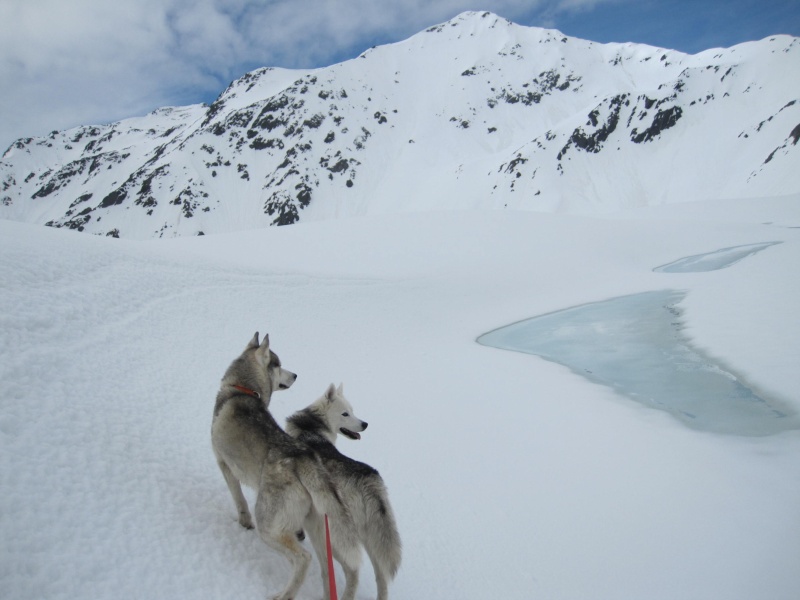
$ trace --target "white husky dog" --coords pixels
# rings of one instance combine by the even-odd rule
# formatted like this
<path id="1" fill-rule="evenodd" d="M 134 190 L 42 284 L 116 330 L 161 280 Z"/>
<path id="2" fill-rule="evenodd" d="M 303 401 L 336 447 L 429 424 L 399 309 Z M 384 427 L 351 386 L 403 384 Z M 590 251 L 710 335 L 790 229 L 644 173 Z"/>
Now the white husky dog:
<path id="1" fill-rule="evenodd" d="M 332 383 L 323 396 L 306 408 L 287 418 L 287 432 L 314 450 L 335 483 L 343 503 L 347 508 L 355 523 L 358 538 L 365 548 L 373 566 L 378 590 L 378 600 L 388 600 L 388 582 L 394 577 L 401 563 L 401 542 L 385 485 L 377 470 L 366 464 L 346 457 L 336 449 L 335 444 L 338 432 L 357 441 L 368 424 L 355 416 L 352 407 L 343 394 L 343 386 L 335 387 Z M 327 564 L 322 569 L 323 581 L 327 581 Z"/>

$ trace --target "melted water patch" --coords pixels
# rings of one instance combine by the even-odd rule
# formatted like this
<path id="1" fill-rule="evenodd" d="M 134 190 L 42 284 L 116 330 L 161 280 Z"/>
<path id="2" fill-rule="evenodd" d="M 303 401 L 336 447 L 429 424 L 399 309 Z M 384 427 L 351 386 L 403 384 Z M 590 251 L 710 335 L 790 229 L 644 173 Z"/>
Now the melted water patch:
<path id="1" fill-rule="evenodd" d="M 745 258 L 771 246 L 782 243 L 778 241 L 774 241 L 724 248 L 712 252 L 685 257 L 654 269 L 655 272 L 678 273 L 689 273 L 713 271 L 729 267 Z"/>
<path id="2" fill-rule="evenodd" d="M 519 322 L 482 335 L 477 340 L 479 344 L 537 355 L 566 366 L 591 380 L 605 385 L 647 406 L 669 412 L 691 428 L 718 433 L 753 436 L 774 434 L 784 430 L 800 428 L 800 416 L 758 396 L 732 373 L 715 364 L 691 346 L 681 333 L 681 312 L 676 306 L 685 296 L 684 292 L 668 290 L 641 293 L 574 307 Z"/>

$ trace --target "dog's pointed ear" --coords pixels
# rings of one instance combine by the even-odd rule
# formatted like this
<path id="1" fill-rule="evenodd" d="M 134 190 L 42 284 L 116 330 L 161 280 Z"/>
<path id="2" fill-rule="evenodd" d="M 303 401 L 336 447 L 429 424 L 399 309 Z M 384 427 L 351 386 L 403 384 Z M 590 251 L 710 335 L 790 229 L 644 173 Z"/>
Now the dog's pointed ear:
<path id="1" fill-rule="evenodd" d="M 268 358 L 270 350 L 269 347 L 269 335 L 266 333 L 258 349 L 259 353 L 263 356 Z"/>
<path id="2" fill-rule="evenodd" d="M 340 384 L 337 391 L 341 395 L 343 395 L 343 383 L 340 383 Z"/>
<path id="3" fill-rule="evenodd" d="M 255 334 L 248 344 L 246 349 L 253 349 L 258 347 L 259 346 L 259 342 L 258 340 L 259 336 L 259 332 L 257 331 L 256 330 Z"/>
<path id="4" fill-rule="evenodd" d="M 325 397 L 328 401 L 329 402 L 333 402 L 336 394 L 336 390 L 335 385 L 331 383 L 325 393 Z"/>

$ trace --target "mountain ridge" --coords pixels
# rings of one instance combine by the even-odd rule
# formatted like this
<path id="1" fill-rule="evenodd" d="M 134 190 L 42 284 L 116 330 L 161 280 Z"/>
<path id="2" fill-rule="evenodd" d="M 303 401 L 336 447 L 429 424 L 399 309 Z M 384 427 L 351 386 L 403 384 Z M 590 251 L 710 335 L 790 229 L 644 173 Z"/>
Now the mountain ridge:
<path id="1" fill-rule="evenodd" d="M 403 41 L 369 49 L 354 59 L 320 69 L 290 70 L 264 66 L 232 82 L 212 104 L 161 108 L 147 115 L 103 126 L 86 126 L 14 142 L 0 160 L 0 217 L 135 239 L 232 231 L 362 214 L 435 209 L 503 208 L 557 212 L 607 212 L 622 208 L 701 199 L 790 194 L 799 190 L 793 174 L 800 165 L 800 39 L 784 35 L 693 55 L 636 44 L 600 44 L 563 35 L 558 31 L 516 25 L 491 13 L 470 12 L 430 28 Z"/>

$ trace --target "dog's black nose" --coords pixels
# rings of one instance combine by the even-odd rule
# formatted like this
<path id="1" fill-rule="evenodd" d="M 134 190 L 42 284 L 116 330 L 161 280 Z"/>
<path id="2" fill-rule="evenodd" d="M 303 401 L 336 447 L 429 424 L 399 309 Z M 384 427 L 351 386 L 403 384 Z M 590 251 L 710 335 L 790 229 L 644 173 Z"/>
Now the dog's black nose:
<path id="1" fill-rule="evenodd" d="M 363 421 L 362 422 L 362 427 L 363 427 L 362 431 L 366 429 L 368 427 L 368 423 Z"/>

